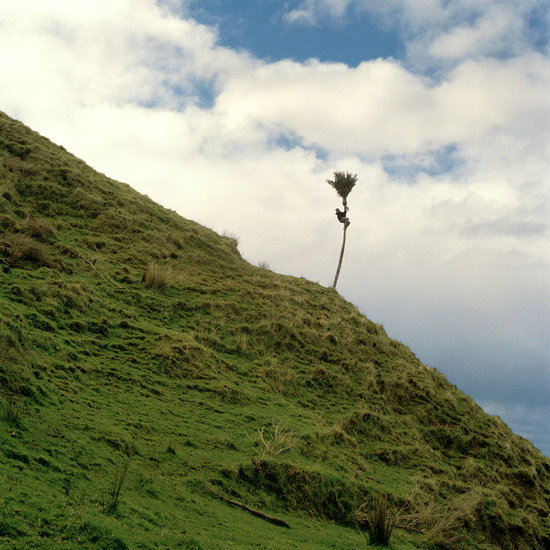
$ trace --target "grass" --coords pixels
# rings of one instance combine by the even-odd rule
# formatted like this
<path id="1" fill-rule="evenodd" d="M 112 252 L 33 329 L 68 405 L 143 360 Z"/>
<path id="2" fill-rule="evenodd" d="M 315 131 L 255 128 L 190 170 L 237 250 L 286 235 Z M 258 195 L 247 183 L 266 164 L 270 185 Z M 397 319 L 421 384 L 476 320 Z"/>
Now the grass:
<path id="1" fill-rule="evenodd" d="M 220 236 L 161 207 L 125 185 L 102 176 L 62 149 L 4 115 L 0 115 L 0 352 L 0 510 L 0 548 L 191 548 L 342 549 L 366 547 L 353 513 L 374 495 L 385 492 L 415 531 L 394 528 L 390 542 L 392 549 L 435 547 L 453 539 L 454 548 L 544 548 L 548 546 L 550 462 L 527 441 L 513 434 L 498 418 L 489 416 L 434 369 L 423 366 L 408 348 L 388 338 L 382 326 L 370 321 L 334 291 L 302 279 L 281 276 L 242 261 L 233 238 Z M 207 487 L 258 510 L 284 519 L 293 528 L 284 530 L 212 497 Z M 43 247 L 47 262 L 12 253 L 12 239 L 29 239 Z M 166 285 L 149 284 L 143 276 L 152 265 L 169 274 Z M 132 463 L 121 482 L 121 466 Z"/>
<path id="2" fill-rule="evenodd" d="M 164 268 L 151 261 L 144 273 L 143 278 L 143 282 L 149 287 L 155 289 L 164 289 L 172 282 L 173 278 L 172 271 L 168 268 Z"/>
<path id="3" fill-rule="evenodd" d="M 35 264 L 37 266 L 44 266 L 48 267 L 54 265 L 50 257 L 46 246 L 42 243 L 37 241 L 33 238 L 23 234 L 3 235 L 0 245 L 7 257 L 12 261 L 12 265 L 28 262 Z"/>
<path id="4" fill-rule="evenodd" d="M 355 514 L 355 518 L 361 530 L 365 533 L 370 544 L 376 546 L 388 546 L 390 541 L 391 536 L 396 526 L 398 516 L 397 512 L 392 510 L 387 498 L 383 492 L 373 496 L 370 503 L 363 503 L 358 509 Z"/>
<path id="5" fill-rule="evenodd" d="M 126 488 L 127 479 L 129 470 L 129 461 L 126 460 L 115 467 L 112 480 L 111 485 L 107 493 L 107 497 L 104 503 L 103 511 L 107 514 L 115 514 L 117 511 Z"/>

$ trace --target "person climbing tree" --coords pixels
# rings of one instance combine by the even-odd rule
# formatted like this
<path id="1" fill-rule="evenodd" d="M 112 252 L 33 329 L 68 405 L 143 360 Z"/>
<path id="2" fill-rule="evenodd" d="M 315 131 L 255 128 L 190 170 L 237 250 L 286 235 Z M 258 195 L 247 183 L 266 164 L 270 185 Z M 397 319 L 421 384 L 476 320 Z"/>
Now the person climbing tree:
<path id="1" fill-rule="evenodd" d="M 345 226 L 349 226 L 350 224 L 349 218 L 347 216 L 347 211 L 350 209 L 346 206 L 344 211 L 342 212 L 340 209 L 336 208 L 336 215 L 340 223 L 343 223 L 347 225 Z"/>
<path id="2" fill-rule="evenodd" d="M 348 213 L 349 209 L 347 205 L 347 198 L 357 181 L 357 174 L 353 175 L 348 172 L 334 172 L 334 180 L 326 180 L 335 190 L 340 198 L 341 196 L 344 210 L 336 209 L 336 214 L 338 221 L 344 225 L 343 230 L 343 239 L 338 264 L 332 288 L 336 288 L 342 263 L 346 241 L 346 231 L 350 224 Z"/>

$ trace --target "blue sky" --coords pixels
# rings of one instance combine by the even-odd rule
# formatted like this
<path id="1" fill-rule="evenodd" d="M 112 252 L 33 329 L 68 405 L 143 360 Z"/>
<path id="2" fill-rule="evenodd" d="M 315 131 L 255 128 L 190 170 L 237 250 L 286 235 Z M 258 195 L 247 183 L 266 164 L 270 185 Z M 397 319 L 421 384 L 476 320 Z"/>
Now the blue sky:
<path id="1" fill-rule="evenodd" d="M 87 3 L 70 0 L 0 0 L 0 63 L 7 86 L 0 87 L 0 108 L 62 145 L 100 171 L 129 184 L 164 205 L 219 232 L 237 236 L 242 255 L 252 263 L 267 263 L 274 271 L 303 276 L 327 286 L 332 282 L 342 234 L 333 210 L 340 204 L 325 180 L 336 170 L 349 170 L 360 177 L 349 199 L 351 223 L 338 290 L 372 320 L 383 324 L 391 336 L 407 344 L 423 362 L 438 369 L 492 414 L 496 414 L 550 456 L 550 186 L 550 88 L 549 13 L 547 0 L 385 0 L 96 0 Z"/>
<path id="2" fill-rule="evenodd" d="M 217 27 L 221 44 L 230 48 L 250 50 L 256 57 L 275 61 L 288 58 L 302 62 L 314 57 L 322 61 L 345 63 L 354 67 L 365 60 L 379 57 L 400 56 L 404 48 L 395 28 L 383 26 L 369 13 L 354 14 L 335 20 L 328 18 L 321 22 L 314 22 L 303 24 L 294 24 L 288 21 L 289 6 L 299 6 L 298 2 L 282 2 L 278 0 L 194 0 L 187 7 L 187 12 L 199 22 Z"/>

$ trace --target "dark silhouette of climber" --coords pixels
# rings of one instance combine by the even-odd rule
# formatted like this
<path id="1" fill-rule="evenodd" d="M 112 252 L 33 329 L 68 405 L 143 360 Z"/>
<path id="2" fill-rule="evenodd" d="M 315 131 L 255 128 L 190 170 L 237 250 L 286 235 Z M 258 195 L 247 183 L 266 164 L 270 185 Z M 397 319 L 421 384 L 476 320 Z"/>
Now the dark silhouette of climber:
<path id="1" fill-rule="evenodd" d="M 336 215 L 338 219 L 339 222 L 344 224 L 346 228 L 350 225 L 350 221 L 348 217 L 347 218 L 347 213 L 349 209 L 346 205 L 345 207 L 345 211 L 341 211 L 340 209 L 336 208 Z"/>

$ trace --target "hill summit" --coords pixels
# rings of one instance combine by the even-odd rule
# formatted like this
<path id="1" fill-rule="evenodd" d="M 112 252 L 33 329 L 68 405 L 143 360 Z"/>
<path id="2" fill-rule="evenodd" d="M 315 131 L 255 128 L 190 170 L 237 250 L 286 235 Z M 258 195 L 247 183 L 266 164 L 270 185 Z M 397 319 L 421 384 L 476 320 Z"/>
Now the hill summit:
<path id="1" fill-rule="evenodd" d="M 54 548 L 345 549 L 369 546 L 360 528 L 372 533 L 376 512 L 395 523 L 391 538 L 392 548 L 550 549 L 550 462 L 528 441 L 512 433 L 498 417 L 491 417 L 436 370 L 423 365 L 408 348 L 387 336 L 382 326 L 369 320 L 335 291 L 303 279 L 279 275 L 244 262 L 234 241 L 164 208 L 124 184 L 108 178 L 15 120 L 0 112 L 0 547 L 8 549 Z"/>

